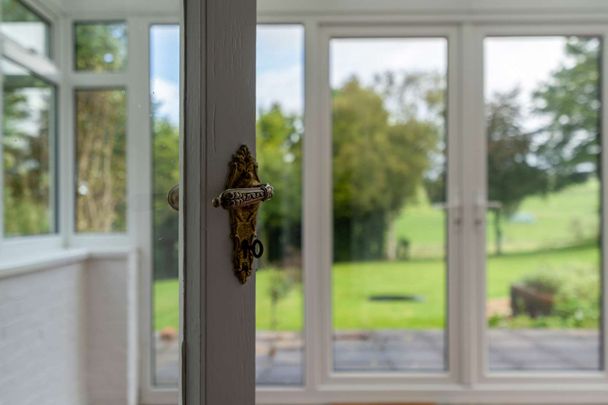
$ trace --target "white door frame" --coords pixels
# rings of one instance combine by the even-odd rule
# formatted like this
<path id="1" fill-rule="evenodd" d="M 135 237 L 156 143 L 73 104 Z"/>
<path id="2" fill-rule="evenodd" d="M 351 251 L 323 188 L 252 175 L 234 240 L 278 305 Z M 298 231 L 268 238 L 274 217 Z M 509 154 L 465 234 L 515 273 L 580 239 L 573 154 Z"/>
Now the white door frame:
<path id="1" fill-rule="evenodd" d="M 508 384 L 558 384 L 568 386 L 584 384 L 605 383 L 608 378 L 608 371 L 604 361 L 603 370 L 583 372 L 556 371 L 532 372 L 494 372 L 488 369 L 489 338 L 485 311 L 486 299 L 486 266 L 487 262 L 486 249 L 475 249 L 475 246 L 486 246 L 487 155 L 484 107 L 484 71 L 483 67 L 484 53 L 483 42 L 485 37 L 498 36 L 522 37 L 527 36 L 551 36 L 586 35 L 599 37 L 601 41 L 601 86 L 600 97 L 602 101 L 601 138 L 602 149 L 601 226 L 601 234 L 606 235 L 607 226 L 606 207 L 608 193 L 605 181 L 607 175 L 608 151 L 608 87 L 605 82 L 608 77 L 608 28 L 604 25 L 591 24 L 585 25 L 577 24 L 569 25 L 563 24 L 517 25 L 478 24 L 471 27 L 469 45 L 472 49 L 474 57 L 465 58 L 467 64 L 465 71 L 469 74 L 465 106 L 467 105 L 475 119 L 469 120 L 468 143 L 466 159 L 469 172 L 467 176 L 469 195 L 468 205 L 471 209 L 474 226 L 470 239 L 470 267 L 474 269 L 475 274 L 471 281 L 474 285 L 476 308 L 481 309 L 477 311 L 477 334 L 474 338 L 479 348 L 474 366 L 477 382 L 487 384 L 503 383 Z M 602 302 L 601 348 L 603 359 L 607 359 L 608 349 L 608 342 L 606 334 L 608 299 L 606 281 L 608 274 L 608 264 L 604 257 L 608 251 L 608 241 L 602 235 L 601 256 L 601 277 L 603 281 Z"/>
<path id="2" fill-rule="evenodd" d="M 603 403 L 608 393 L 607 372 L 556 374 L 525 373 L 520 376 L 488 375 L 485 370 L 485 276 L 476 243 L 485 243 L 484 235 L 475 230 L 474 221 L 478 213 L 476 196 L 485 191 L 479 187 L 485 182 L 485 137 L 482 77 L 483 73 L 483 52 L 481 40 L 483 33 L 522 35 L 593 33 L 603 36 L 603 76 L 608 77 L 607 29 L 598 22 L 608 22 L 608 14 L 589 16 L 510 15 L 490 14 L 483 15 L 369 16 L 321 16 L 297 13 L 283 16 L 276 14 L 261 18 L 263 23 L 297 23 L 305 25 L 305 73 L 306 105 L 304 148 L 304 273 L 305 295 L 305 385 L 301 387 L 260 387 L 257 391 L 257 402 L 268 404 L 314 404 L 335 401 L 411 401 L 420 400 L 459 403 L 481 402 L 488 403 L 566 403 L 570 402 Z M 450 113 L 454 115 L 448 119 L 450 139 L 462 141 L 449 152 L 475 159 L 459 159 L 468 163 L 452 169 L 450 199 L 463 205 L 463 223 L 459 232 L 474 236 L 457 247 L 458 253 L 451 256 L 456 264 L 450 263 L 450 372 L 440 376 L 415 375 L 336 375 L 331 372 L 331 340 L 331 313 L 328 306 L 331 302 L 331 288 L 328 282 L 331 252 L 326 241 L 331 242 L 331 232 L 322 232 L 324 240 L 319 240 L 317 229 L 331 228 L 331 180 L 322 174 L 331 172 L 331 155 L 325 147 L 330 138 L 328 78 L 328 38 L 330 33 L 349 33 L 353 36 L 423 36 L 430 22 L 446 22 L 431 29 L 450 34 L 449 55 Z M 571 25 L 556 24 L 559 20 L 579 23 Z M 607 88 L 604 83 L 602 98 L 608 100 Z M 322 150 L 326 150 L 320 163 L 315 159 Z M 604 116 L 608 116 L 608 103 L 603 103 Z M 604 167 L 608 167 L 606 152 L 603 157 Z M 199 353 L 199 365 L 203 363 L 204 354 Z M 455 266 L 460 266 L 460 274 L 454 275 Z M 608 200 L 607 191 L 603 189 L 604 201 Z M 454 182 L 462 187 L 459 195 Z M 202 116 L 199 125 L 204 126 L 206 121 Z M 608 132 L 603 121 L 604 138 Z M 604 285 L 604 302 L 608 295 Z M 202 82 L 205 77 L 203 72 L 199 72 Z M 201 215 L 210 214 L 201 208 Z M 607 219 L 603 218 L 604 230 Z"/>
<path id="3" fill-rule="evenodd" d="M 256 0 L 185 0 L 184 111 L 185 132 L 181 149 L 182 175 L 180 206 L 182 246 L 181 296 L 183 300 L 182 311 L 182 372 L 180 376 L 181 403 L 189 405 L 253 405 L 255 401 L 255 276 L 246 285 L 240 285 L 232 270 L 232 244 L 227 211 L 213 207 L 211 203 L 213 197 L 223 191 L 230 159 L 240 145 L 246 144 L 255 152 L 255 70 Z"/>
<path id="4" fill-rule="evenodd" d="M 458 53 L 454 51 L 458 44 L 456 27 L 448 25 L 438 25 L 419 24 L 406 26 L 338 26 L 334 25 L 322 27 L 319 33 L 319 81 L 318 88 L 322 91 L 318 96 L 321 113 L 318 118 L 320 123 L 320 131 L 306 131 L 306 138 L 317 137 L 320 148 L 315 154 L 304 157 L 305 172 L 312 167 L 319 177 L 316 192 L 320 202 L 321 227 L 315 230 L 322 249 L 304 257 L 320 257 L 320 263 L 314 263 L 312 268 L 305 268 L 305 276 L 314 271 L 319 272 L 315 277 L 319 283 L 314 290 L 318 300 L 306 300 L 320 306 L 321 322 L 313 326 L 322 338 L 321 357 L 324 361 L 315 372 L 322 377 L 322 384 L 376 384 L 380 381 L 384 384 L 434 384 L 454 382 L 454 374 L 448 365 L 457 363 L 458 349 L 450 350 L 457 347 L 459 324 L 457 295 L 459 258 L 459 251 L 461 212 L 459 190 L 459 173 L 457 153 L 459 143 L 458 136 L 457 91 L 447 91 L 446 141 L 448 139 L 448 191 L 448 230 L 447 274 L 450 281 L 447 285 L 446 316 L 450 324 L 446 326 L 446 345 L 448 353 L 445 372 L 405 372 L 401 373 L 379 372 L 337 373 L 333 371 L 332 274 L 333 259 L 332 254 L 333 237 L 332 204 L 332 139 L 330 73 L 330 42 L 332 38 L 405 38 L 428 37 L 445 38 L 447 42 L 447 77 L 448 87 L 457 84 Z M 313 190 L 304 189 L 304 194 L 310 194 Z M 307 307 L 308 312 L 314 310 Z"/>
<path id="5" fill-rule="evenodd" d="M 491 12 L 478 14 L 364 15 L 356 11 L 319 16 L 305 12 L 268 15 L 261 19 L 262 23 L 299 23 L 305 26 L 306 48 L 306 104 L 304 149 L 304 229 L 305 337 L 306 381 L 303 387 L 259 387 L 257 399 L 259 404 L 311 404 L 345 401 L 433 401 L 445 403 L 604 403 L 608 392 L 608 371 L 584 372 L 552 372 L 488 373 L 487 368 L 487 346 L 485 308 L 485 250 L 478 247 L 485 246 L 485 224 L 475 225 L 477 219 L 485 220 L 485 214 L 480 216 L 479 197 L 485 204 L 485 111 L 483 93 L 483 37 L 487 35 L 598 35 L 602 37 L 602 78 L 608 77 L 608 14 L 585 15 L 568 12 L 552 15 L 530 12 L 523 7 L 509 14 Z M 332 373 L 331 348 L 331 179 L 322 173 L 331 173 L 331 139 L 328 43 L 330 36 L 368 37 L 423 36 L 430 23 L 439 33 L 449 31 L 449 104 L 452 115 L 448 120 L 450 140 L 461 141 L 449 153 L 458 155 L 462 165 L 450 168 L 453 172 L 449 193 L 452 202 L 459 202 L 463 208 L 460 234 L 450 230 L 449 236 L 462 235 L 457 253 L 452 256 L 456 264 L 450 263 L 450 352 L 450 371 L 444 375 L 388 374 L 384 373 Z M 608 117 L 608 85 L 602 80 L 603 117 Z M 604 149 L 608 143 L 608 119 L 603 119 L 602 126 Z M 608 285 L 603 283 L 603 308 L 608 308 Z M 605 213 L 608 199 L 608 186 L 601 191 Z M 604 150 L 602 159 L 605 174 L 608 169 L 608 152 Z M 608 339 L 603 333 L 603 354 L 606 359 Z M 603 310 L 603 329 L 608 325 L 608 311 Z M 603 233 L 607 230 L 608 217 L 602 217 Z M 607 280 L 608 270 L 604 259 L 603 276 Z M 603 251 L 608 253 L 608 242 L 603 238 Z M 437 21 L 445 25 L 434 26 Z"/>

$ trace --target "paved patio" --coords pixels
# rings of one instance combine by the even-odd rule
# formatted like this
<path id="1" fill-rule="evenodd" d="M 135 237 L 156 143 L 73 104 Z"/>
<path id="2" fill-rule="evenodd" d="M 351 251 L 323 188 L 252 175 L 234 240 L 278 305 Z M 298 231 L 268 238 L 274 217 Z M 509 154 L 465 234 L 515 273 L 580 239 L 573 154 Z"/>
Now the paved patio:
<path id="1" fill-rule="evenodd" d="M 550 370 L 596 370 L 600 367 L 599 344 L 599 335 L 598 331 L 576 330 L 490 330 L 490 366 L 495 371 L 530 370 L 535 371 Z M 376 331 L 372 332 L 342 332 L 336 335 L 334 343 L 335 367 L 336 371 L 365 371 L 369 372 L 390 371 L 441 371 L 444 367 L 444 339 L 442 331 Z M 293 385 L 302 383 L 302 369 L 303 359 L 302 340 L 298 334 L 263 332 L 257 334 L 256 355 L 256 377 L 259 385 Z M 156 378 L 158 384 L 176 385 L 178 372 L 178 350 L 176 341 L 163 341 L 157 338 Z"/>

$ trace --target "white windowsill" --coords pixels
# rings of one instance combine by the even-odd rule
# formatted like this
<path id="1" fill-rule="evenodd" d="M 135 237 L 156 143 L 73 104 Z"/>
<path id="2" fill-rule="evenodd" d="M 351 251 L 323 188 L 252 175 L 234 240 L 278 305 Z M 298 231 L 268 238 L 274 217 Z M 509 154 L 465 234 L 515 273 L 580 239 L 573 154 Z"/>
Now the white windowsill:
<path id="1" fill-rule="evenodd" d="M 125 259 L 135 252 L 134 247 L 121 247 L 119 248 L 113 248 L 93 249 L 89 248 L 67 249 L 56 250 L 17 258 L 13 258 L 6 260 L 0 260 L 0 279 L 18 276 L 25 274 L 49 270 L 85 261 L 91 259 Z"/>

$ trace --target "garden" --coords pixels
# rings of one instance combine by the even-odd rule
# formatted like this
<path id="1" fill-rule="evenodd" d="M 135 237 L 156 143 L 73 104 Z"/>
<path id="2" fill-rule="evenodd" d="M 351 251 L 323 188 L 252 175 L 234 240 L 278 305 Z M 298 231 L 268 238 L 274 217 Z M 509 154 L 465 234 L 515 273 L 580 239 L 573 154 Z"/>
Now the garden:
<path id="1" fill-rule="evenodd" d="M 592 204 L 597 195 L 599 185 L 595 180 L 583 184 L 572 186 L 554 195 L 526 198 L 513 221 L 506 221 L 504 251 L 500 256 L 492 253 L 492 243 L 488 244 L 487 298 L 489 303 L 509 301 L 512 286 L 520 284 L 534 285 L 551 290 L 556 302 L 552 311 L 534 318 L 525 314 L 513 317 L 506 311 L 489 314 L 488 322 L 491 327 L 506 327 L 597 328 L 599 316 L 599 254 L 597 236 L 593 232 L 597 227 L 597 206 Z M 411 239 L 412 259 L 400 261 L 375 261 L 355 263 L 338 263 L 333 268 L 333 285 L 334 325 L 337 330 L 412 329 L 439 329 L 444 327 L 446 308 L 445 296 L 446 266 L 443 259 L 442 211 L 428 204 L 420 204 L 403 212 L 398 221 L 400 234 Z M 301 331 L 303 317 L 302 286 L 297 273 L 284 277 L 285 271 L 265 267 L 257 272 L 257 330 Z M 178 328 L 178 280 L 162 280 L 155 283 L 155 323 L 158 330 L 167 327 Z M 373 301 L 370 297 L 380 295 L 398 295 L 411 294 L 420 299 L 409 301 Z M 282 291 L 276 293 L 276 285 L 285 284 Z M 530 219 L 526 221 L 517 221 L 523 214 Z"/>
<path id="2" fill-rule="evenodd" d="M 486 224 L 486 312 L 490 328 L 597 328 L 599 320 L 600 273 L 599 224 L 600 183 L 598 179 L 598 78 L 599 42 L 593 38 L 572 37 L 565 40 L 563 61 L 532 93 L 523 95 L 518 87 L 489 95 L 486 102 L 488 200 L 490 204 Z M 446 280 L 449 272 L 445 262 L 446 236 L 445 232 L 446 158 L 445 111 L 446 79 L 441 72 L 386 71 L 367 81 L 355 75 L 332 90 L 333 259 L 332 280 L 334 329 L 339 330 L 444 329 L 446 318 Z M 302 232 L 302 143 L 304 136 L 301 115 L 286 113 L 279 104 L 257 111 L 257 156 L 262 178 L 272 183 L 279 192 L 262 208 L 258 228 L 267 250 L 257 275 L 257 329 L 269 331 L 301 331 L 303 318 L 301 238 Z M 175 146 L 175 131 L 158 122 L 154 145 L 158 158 L 158 196 L 155 206 L 164 215 L 155 215 L 155 259 L 154 316 L 156 330 L 178 328 L 177 217 L 166 208 L 163 191 L 176 182 L 177 171 L 163 170 L 174 162 L 161 156 Z M 572 87 L 585 90 L 575 94 Z"/>

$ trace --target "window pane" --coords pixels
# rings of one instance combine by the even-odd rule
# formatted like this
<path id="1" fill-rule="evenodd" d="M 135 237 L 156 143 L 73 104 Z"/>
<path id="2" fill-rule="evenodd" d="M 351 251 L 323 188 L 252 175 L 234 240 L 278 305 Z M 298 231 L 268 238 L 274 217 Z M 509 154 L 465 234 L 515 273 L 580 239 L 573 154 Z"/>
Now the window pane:
<path id="1" fill-rule="evenodd" d="M 485 39 L 485 85 L 488 162 L 487 265 L 487 312 L 490 348 L 489 365 L 492 370 L 598 370 L 601 366 L 600 343 L 601 232 L 600 125 L 600 39 L 590 37 L 502 37 Z"/>
<path id="2" fill-rule="evenodd" d="M 42 55 L 50 56 L 50 24 L 45 20 L 31 10 L 18 0 L 2 0 L 2 21 L 0 25 L 1 32 L 9 38 L 27 49 Z"/>
<path id="3" fill-rule="evenodd" d="M 284 385 L 303 384 L 303 350 L 302 327 L 303 322 L 301 236 L 301 169 L 303 124 L 303 30 L 301 26 L 258 26 L 257 154 L 260 178 L 284 191 L 262 206 L 258 220 L 258 234 L 264 241 L 266 256 L 260 261 L 257 275 L 257 322 L 256 363 L 257 383 L 261 385 Z M 179 295 L 177 275 L 178 263 L 177 259 L 178 217 L 166 204 L 166 191 L 179 181 L 178 125 L 179 121 L 179 65 L 166 63 L 166 60 L 179 61 L 179 31 L 177 26 L 158 25 L 151 28 L 151 82 L 153 109 L 154 141 L 153 157 L 154 167 L 154 278 L 155 382 L 160 385 L 176 385 L 178 374 L 178 351 L 177 339 L 179 311 Z M 277 80 L 285 84 L 277 87 Z"/>
<path id="4" fill-rule="evenodd" d="M 179 25 L 153 25 L 150 30 L 151 82 L 153 157 L 153 218 L 153 257 L 154 280 L 153 293 L 153 309 L 155 385 L 177 385 L 179 365 L 178 336 L 179 327 L 178 234 L 179 216 L 167 203 L 167 192 L 175 185 L 179 183 L 179 117 L 180 34 Z"/>
<path id="5" fill-rule="evenodd" d="M 303 74 L 304 32 L 303 27 L 296 25 L 260 25 L 257 30 L 257 152 L 260 178 L 276 187 L 279 192 L 261 208 L 258 220 L 258 233 L 266 249 L 256 274 L 256 380 L 258 385 L 290 385 L 303 383 L 303 335 L 302 244 L 302 190 L 303 94 L 304 79 Z"/>
<path id="6" fill-rule="evenodd" d="M 75 94 L 76 112 L 76 168 L 77 172 L 76 209 L 76 231 L 81 232 L 105 233 L 126 231 L 126 92 L 121 89 L 105 90 L 77 90 Z"/>
<path id="7" fill-rule="evenodd" d="M 27 70 L 3 58 L 2 62 L 3 84 L 3 149 L 4 191 L 3 196 L 4 208 L 4 231 L 6 236 L 23 236 L 48 234 L 56 231 L 56 220 L 54 194 L 55 190 L 54 155 L 55 127 L 55 88 L 50 84 L 34 76 Z"/>
<path id="8" fill-rule="evenodd" d="M 108 72 L 124 71 L 127 61 L 127 28 L 125 23 L 119 22 L 114 23 L 77 23 L 75 26 L 75 69 L 79 71 Z"/>
<path id="9" fill-rule="evenodd" d="M 446 160 L 445 109 L 447 58 L 447 41 L 442 38 L 375 39 L 333 39 L 330 46 L 333 148 L 333 339 L 334 369 L 338 371 L 439 371 L 445 369 L 446 249 Z"/>

